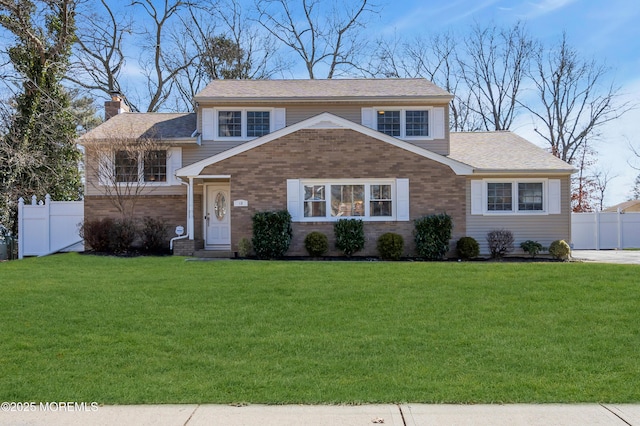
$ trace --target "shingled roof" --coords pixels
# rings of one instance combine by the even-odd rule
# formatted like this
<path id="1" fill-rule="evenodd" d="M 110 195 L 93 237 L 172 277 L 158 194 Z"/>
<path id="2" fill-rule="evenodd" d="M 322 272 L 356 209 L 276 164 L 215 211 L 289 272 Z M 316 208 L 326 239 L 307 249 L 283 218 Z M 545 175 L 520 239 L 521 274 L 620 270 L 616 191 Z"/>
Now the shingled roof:
<path id="1" fill-rule="evenodd" d="M 352 100 L 365 101 L 369 98 L 378 100 L 402 98 L 404 100 L 431 98 L 449 101 L 453 96 L 426 79 L 327 79 L 323 80 L 214 80 L 193 98 L 198 102 L 222 100 L 226 102 L 235 100 L 240 101 L 270 102 L 274 100 L 285 101 L 311 102 L 321 100 Z"/>
<path id="2" fill-rule="evenodd" d="M 490 173 L 494 172 L 503 173 L 512 171 L 517 173 L 528 172 L 542 172 L 571 173 L 575 171 L 574 167 L 525 139 L 509 131 L 492 132 L 450 132 L 450 158 L 471 166 L 478 172 Z"/>
<path id="3" fill-rule="evenodd" d="M 111 118 L 99 126 L 80 137 L 80 143 L 101 140 L 107 140 L 117 138 L 131 139 L 154 138 L 160 141 L 167 140 L 175 141 L 178 140 L 191 140 L 195 142 L 196 118 L 196 113 L 122 113 Z"/>

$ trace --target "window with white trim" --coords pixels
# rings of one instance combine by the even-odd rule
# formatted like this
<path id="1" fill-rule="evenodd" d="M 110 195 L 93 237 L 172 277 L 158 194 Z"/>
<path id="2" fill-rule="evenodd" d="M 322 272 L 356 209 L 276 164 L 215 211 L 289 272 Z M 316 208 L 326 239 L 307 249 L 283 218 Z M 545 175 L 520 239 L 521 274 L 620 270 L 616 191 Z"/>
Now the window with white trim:
<path id="1" fill-rule="evenodd" d="M 217 109 L 215 116 L 215 124 L 216 130 L 215 134 L 217 139 L 243 139 L 260 137 L 270 133 L 272 130 L 272 115 L 271 110 L 235 109 Z"/>
<path id="2" fill-rule="evenodd" d="M 113 155 L 113 167 L 112 171 L 115 183 L 156 183 L 163 184 L 167 183 L 169 166 L 169 155 L 166 149 L 138 152 L 126 150 L 122 150 L 116 151 Z M 175 152 L 177 148 L 169 148 Z M 175 168 L 179 168 L 182 165 L 178 164 Z M 177 154 L 178 161 L 181 155 Z M 109 179 L 107 176 L 106 180 L 108 183 Z"/>
<path id="3" fill-rule="evenodd" d="M 292 180 L 296 183 L 292 186 L 288 186 L 288 191 L 299 191 L 299 195 L 290 192 L 287 197 L 290 202 L 289 208 L 293 210 L 292 217 L 297 218 L 301 221 L 332 221 L 344 218 L 357 218 L 369 221 L 402 220 L 409 220 L 403 216 L 408 214 L 408 206 L 403 206 L 401 219 L 397 218 L 398 201 L 397 190 L 408 192 L 408 181 L 404 179 L 369 180 L 359 179 L 352 180 L 342 179 L 325 181 L 313 179 L 307 180 Z M 401 198 L 404 202 L 408 203 L 408 195 Z"/>
<path id="4" fill-rule="evenodd" d="M 543 213 L 547 210 L 545 208 L 546 188 L 545 181 L 527 180 L 522 181 L 518 180 L 504 181 L 506 180 L 486 181 L 486 193 L 485 203 L 487 213 Z"/>
<path id="5" fill-rule="evenodd" d="M 377 123 L 377 130 L 390 136 L 402 138 L 426 138 L 430 137 L 429 126 L 429 109 L 376 109 Z"/>

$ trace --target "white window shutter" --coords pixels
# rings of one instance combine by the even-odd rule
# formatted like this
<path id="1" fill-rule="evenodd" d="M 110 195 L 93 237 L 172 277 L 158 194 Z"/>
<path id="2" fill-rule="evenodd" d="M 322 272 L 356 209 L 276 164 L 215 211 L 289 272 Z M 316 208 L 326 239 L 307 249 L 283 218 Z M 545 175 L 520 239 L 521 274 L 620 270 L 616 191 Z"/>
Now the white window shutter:
<path id="1" fill-rule="evenodd" d="M 274 111 L 274 119 L 273 117 L 274 123 L 273 130 L 275 131 L 283 128 L 286 127 L 286 109 L 284 108 L 275 108 Z"/>
<path id="2" fill-rule="evenodd" d="M 445 135 L 445 109 L 442 107 L 437 107 L 432 109 L 432 126 L 431 137 L 435 139 L 444 139 Z"/>
<path id="3" fill-rule="evenodd" d="M 483 193 L 483 180 L 471 180 L 471 215 L 479 215 L 483 214 L 483 200 L 484 202 Z"/>
<path id="4" fill-rule="evenodd" d="M 215 135 L 214 128 L 214 121 L 215 117 L 213 108 L 202 108 L 202 140 L 213 140 Z"/>
<path id="5" fill-rule="evenodd" d="M 396 221 L 410 221 L 410 208 L 409 185 L 409 179 L 396 179 L 396 186 L 397 208 Z"/>
<path id="6" fill-rule="evenodd" d="M 300 220 L 300 212 L 301 208 L 300 203 L 300 179 L 287 179 L 287 209 L 291 216 L 294 222 Z"/>
<path id="7" fill-rule="evenodd" d="M 362 108 L 361 113 L 361 124 L 366 127 L 372 128 L 373 129 L 377 129 L 377 126 L 375 126 L 375 112 L 374 108 Z"/>
<path id="8" fill-rule="evenodd" d="M 167 150 L 167 183 L 170 185 L 180 185 L 180 180 L 175 175 L 176 170 L 182 167 L 182 147 L 172 147 Z"/>
<path id="9" fill-rule="evenodd" d="M 561 181 L 558 179 L 550 179 L 548 182 L 548 204 L 549 214 L 561 214 Z"/>
<path id="10" fill-rule="evenodd" d="M 98 182 L 100 186 L 109 186 L 115 183 L 115 152 L 97 152 L 97 174 Z"/>

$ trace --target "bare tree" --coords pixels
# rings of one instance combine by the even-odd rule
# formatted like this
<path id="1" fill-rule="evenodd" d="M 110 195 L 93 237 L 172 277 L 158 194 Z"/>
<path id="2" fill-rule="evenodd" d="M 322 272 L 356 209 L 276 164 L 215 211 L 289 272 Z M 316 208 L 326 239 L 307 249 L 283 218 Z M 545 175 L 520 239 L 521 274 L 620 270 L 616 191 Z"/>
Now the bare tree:
<path id="1" fill-rule="evenodd" d="M 98 141 L 90 141 L 85 143 L 86 156 L 90 158 L 86 163 L 87 183 L 106 197 L 118 211 L 124 219 L 133 219 L 136 205 L 142 196 L 151 193 L 157 187 L 148 183 L 165 181 L 169 178 L 167 169 L 168 157 L 172 154 L 152 136 L 146 136 L 133 140 L 118 135 L 114 135 Z"/>
<path id="2" fill-rule="evenodd" d="M 631 196 L 630 200 L 640 200 L 640 173 L 636 178 L 634 182 L 634 185 L 631 192 Z"/>
<path id="3" fill-rule="evenodd" d="M 607 69 L 594 61 L 586 61 L 581 59 L 576 51 L 569 46 L 564 34 L 559 45 L 547 50 L 539 49 L 535 55 L 535 68 L 530 76 L 534 84 L 538 99 L 536 103 L 523 104 L 537 119 L 540 125 L 534 130 L 548 143 L 552 153 L 559 158 L 570 163 L 574 162 L 582 147 L 589 141 L 596 141 L 600 135 L 599 129 L 605 124 L 617 118 L 633 107 L 629 102 L 618 103 L 619 89 L 612 84 L 606 84 Z"/>
<path id="4" fill-rule="evenodd" d="M 594 179 L 588 172 L 590 168 L 594 165 L 596 160 L 594 151 L 590 148 L 587 140 L 581 147 L 575 160 L 579 172 L 571 178 L 572 192 L 571 191 L 572 212 L 590 212 L 594 210 L 594 204 L 596 196 L 596 185 Z"/>
<path id="5" fill-rule="evenodd" d="M 174 50 L 167 35 L 169 32 L 167 28 L 182 11 L 194 6 L 193 2 L 186 0 L 165 0 L 162 10 L 156 7 L 153 0 L 132 0 L 130 5 L 142 8 L 151 19 L 152 25 L 145 30 L 149 55 L 142 55 L 140 64 L 146 77 L 147 92 L 149 96 L 146 112 L 156 112 L 161 109 L 163 104 L 170 98 L 175 79 L 183 70 L 193 65 L 197 58 L 197 53 L 186 56 L 179 54 L 173 54 Z"/>
<path id="6" fill-rule="evenodd" d="M 487 130 L 508 130 L 513 123 L 519 106 L 518 99 L 521 93 L 521 85 L 525 77 L 531 56 L 534 51 L 534 43 L 521 23 L 517 23 L 512 28 L 482 27 L 477 23 L 473 28 L 471 34 L 467 36 L 463 44 L 463 51 L 458 53 L 459 68 L 461 72 L 461 78 L 465 82 L 471 96 L 466 106 L 481 118 L 483 128 Z"/>
<path id="7" fill-rule="evenodd" d="M 601 211 L 604 209 L 604 202 L 606 191 L 609 186 L 610 182 L 618 176 L 616 175 L 612 175 L 610 169 L 605 170 L 597 170 L 593 175 L 592 179 L 594 184 L 595 192 L 595 198 L 598 205 L 598 210 Z"/>
<path id="8" fill-rule="evenodd" d="M 332 78 L 340 72 L 357 67 L 360 57 L 366 49 L 366 39 L 359 33 L 363 30 L 367 15 L 377 13 L 375 7 L 371 5 L 369 0 L 352 0 L 341 2 L 333 1 L 329 10 L 321 8 L 327 4 L 318 0 L 301 0 L 300 9 L 296 8 L 293 0 L 257 0 L 256 5 L 259 15 L 258 20 L 261 25 L 282 43 L 300 56 L 311 79 L 317 78 L 321 66 L 327 67 L 326 78 Z"/>
<path id="9" fill-rule="evenodd" d="M 450 130 L 455 131 L 472 131 L 482 129 L 482 121 L 481 116 L 472 110 L 469 106 L 473 99 L 472 94 L 461 77 L 461 72 L 457 49 L 458 42 L 452 33 L 443 33 L 428 38 L 420 37 L 401 43 L 396 39 L 390 42 L 386 41 L 379 41 L 376 56 L 378 63 L 372 67 L 375 73 L 384 77 L 401 78 L 426 78 L 454 95 L 454 99 L 450 103 Z"/>
<path id="10" fill-rule="evenodd" d="M 125 93 L 121 83 L 121 73 L 126 61 L 123 51 L 123 45 L 127 37 L 132 36 L 132 23 L 130 19 L 122 14 L 116 14 L 105 0 L 100 0 L 100 13 L 96 12 L 95 3 L 82 3 L 86 7 L 79 11 L 77 38 L 70 72 L 66 74 L 66 79 L 83 88 L 104 93 L 108 95 L 114 92 Z M 135 111 L 136 107 L 129 103 L 130 108 Z"/>

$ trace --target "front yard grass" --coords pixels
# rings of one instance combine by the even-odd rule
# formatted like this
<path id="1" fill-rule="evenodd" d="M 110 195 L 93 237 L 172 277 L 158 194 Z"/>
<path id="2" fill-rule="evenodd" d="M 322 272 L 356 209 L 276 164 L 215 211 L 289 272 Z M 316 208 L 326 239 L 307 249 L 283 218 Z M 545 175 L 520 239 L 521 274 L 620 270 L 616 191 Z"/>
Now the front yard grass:
<path id="1" fill-rule="evenodd" d="M 69 254 L 0 263 L 0 401 L 94 401 L 107 404 L 167 403 L 383 403 L 406 402 L 450 403 L 535 402 L 640 402 L 640 268 L 633 265 L 538 263 L 433 263 L 250 261 L 185 262 L 184 258 L 114 258 Z"/>

